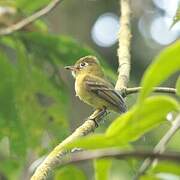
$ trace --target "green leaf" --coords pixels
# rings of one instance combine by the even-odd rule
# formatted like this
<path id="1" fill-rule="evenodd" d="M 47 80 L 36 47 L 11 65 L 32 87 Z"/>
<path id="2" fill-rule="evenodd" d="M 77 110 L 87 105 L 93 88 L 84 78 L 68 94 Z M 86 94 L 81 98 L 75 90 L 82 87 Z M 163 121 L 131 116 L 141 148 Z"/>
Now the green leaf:
<path id="1" fill-rule="evenodd" d="M 21 168 L 22 166 L 22 162 L 20 163 L 20 155 L 18 158 L 18 162 L 16 158 L 12 157 L 11 157 L 7 159 L 3 159 L 3 160 L 1 159 L 0 167 L 1 171 L 1 173 L 5 175 L 6 179 L 11 180 L 20 178 L 19 177 L 20 164 L 21 164 Z"/>
<path id="2" fill-rule="evenodd" d="M 47 5 L 50 1 L 51 0 L 39 0 L 35 1 L 21 0 L 16 0 L 16 5 L 19 10 L 20 8 L 22 12 L 23 10 L 23 12 L 28 14 L 33 13 L 33 12 L 42 8 Z"/>
<path id="3" fill-rule="evenodd" d="M 67 112 L 67 103 L 68 99 L 67 90 L 65 92 L 65 88 L 60 88 L 51 80 L 46 72 L 42 69 L 33 65 L 32 62 L 31 57 L 26 55 L 28 54 L 22 43 L 17 40 L 13 42 L 11 41 L 8 42 L 15 50 L 13 59 L 8 59 L 2 56 L 0 62 L 0 78 L 1 82 L 0 87 L 0 138 L 5 136 L 9 137 L 10 141 L 11 152 L 17 154 L 21 153 L 21 157 L 25 156 L 26 147 L 33 147 L 38 149 L 39 152 L 43 150 L 42 146 L 39 146 L 42 140 L 44 133 L 46 134 L 50 133 L 54 140 L 49 142 L 49 147 L 52 143 L 56 144 L 59 140 L 64 138 L 67 134 L 68 129 Z M 60 81 L 60 86 L 62 85 Z"/>
<path id="4" fill-rule="evenodd" d="M 24 161 L 25 163 L 26 152 L 28 148 L 32 149 L 33 147 L 34 152 L 38 153 L 46 150 L 54 144 L 56 144 L 67 136 L 68 127 L 67 114 L 67 94 L 65 89 L 57 87 L 49 77 L 46 72 L 32 64 L 31 56 L 26 55 L 28 54 L 22 43 L 16 39 L 14 42 L 10 41 L 9 43 L 13 49 L 13 57 L 10 56 L 6 57 L 1 51 L 0 56 L 0 131 L 0 140 L 4 137 L 9 138 L 10 156 L 3 159 L 0 168 L 4 173 L 9 175 L 13 170 L 17 172 Z M 42 145 L 42 141 L 46 141 L 46 146 Z"/>
<path id="5" fill-rule="evenodd" d="M 67 108 L 66 110 L 67 100 L 67 95 L 64 89 L 60 89 L 53 84 L 46 73 L 41 69 L 31 64 L 31 58 L 27 59 L 26 55 L 27 53 L 25 49 L 19 41 L 16 49 L 18 56 L 19 62 L 17 66 L 19 71 L 18 72 L 16 92 L 15 96 L 17 104 L 17 109 L 20 116 L 22 120 L 27 128 L 26 133 L 28 138 L 27 139 L 29 146 L 37 146 L 40 142 L 44 131 L 50 133 L 55 136 L 54 143 L 60 139 L 62 139 L 67 133 L 67 118 L 66 114 Z M 33 133 L 33 135 L 29 135 Z"/>
<path id="6" fill-rule="evenodd" d="M 96 159 L 98 160 L 94 160 L 95 175 L 95 179 L 98 180 L 108 180 L 109 178 L 109 172 L 112 164 L 112 160 L 110 159 Z"/>
<path id="7" fill-rule="evenodd" d="M 162 161 L 158 162 L 158 164 L 150 170 L 150 174 L 151 173 L 155 174 L 165 172 L 163 173 L 168 173 L 175 174 L 180 176 L 179 165 L 179 164 L 167 161 L 161 162 Z"/>
<path id="8" fill-rule="evenodd" d="M 179 104 L 173 99 L 169 97 L 163 96 L 156 96 L 146 99 L 144 102 L 141 106 L 136 105 L 134 108 L 125 114 L 116 119 L 107 130 L 106 135 L 108 137 L 115 138 L 117 142 L 117 143 L 128 142 L 138 139 L 139 137 L 145 133 L 158 125 L 163 122 L 166 118 L 167 113 L 174 110 L 177 111 L 179 110 Z M 163 108 L 159 108 L 162 107 L 163 105 Z"/>
<path id="9" fill-rule="evenodd" d="M 176 86 L 177 94 L 178 95 L 180 96 L 180 76 L 179 76 L 176 82 Z"/>
<path id="10" fill-rule="evenodd" d="M 136 105 L 130 110 L 126 113 L 122 115 L 113 122 L 107 130 L 105 134 L 99 134 L 91 135 L 86 137 L 80 138 L 68 145 L 69 148 L 76 147 L 88 148 L 90 149 L 110 147 L 116 147 L 114 146 L 124 147 L 130 142 L 136 140 L 140 137 L 145 133 L 149 131 L 153 128 L 159 125 L 166 120 L 166 117 L 169 112 L 174 111 L 178 111 L 179 109 L 179 104 L 172 98 L 164 96 L 153 96 L 155 97 L 151 97 L 147 98 L 141 106 L 137 105 Z M 162 107 L 163 105 L 163 108 L 159 108 Z"/>
<path id="11" fill-rule="evenodd" d="M 15 79 L 17 76 L 16 70 L 15 69 L 5 56 L 4 57 L 1 53 L 0 58 L 0 108 L 0 137 L 6 136 L 10 138 L 10 146 L 12 151 L 22 155 L 21 158 L 24 155 L 26 147 L 26 143 L 24 138 L 25 136 L 25 129 L 23 129 L 22 124 L 22 123 L 19 118 L 17 111 L 16 103 L 14 95 L 15 95 Z M 18 140 L 21 139 L 21 141 Z"/>
<path id="12" fill-rule="evenodd" d="M 75 40 L 66 36 L 57 36 L 44 33 L 40 33 L 35 32 L 31 33 L 19 33 L 16 38 L 20 38 L 24 44 L 26 48 L 31 54 L 40 59 L 37 61 L 42 62 L 43 60 L 47 60 L 53 63 L 54 61 L 64 66 L 65 65 L 74 63 L 76 60 L 83 56 L 91 54 L 93 55 L 97 54 L 94 51 L 80 43 L 75 41 Z"/>
<path id="13" fill-rule="evenodd" d="M 163 180 L 157 177 L 155 176 L 157 175 L 144 175 L 140 177 L 140 180 Z"/>
<path id="14" fill-rule="evenodd" d="M 165 49 L 156 57 L 154 61 L 149 67 L 146 71 L 141 82 L 142 89 L 139 95 L 139 101 L 141 102 L 147 97 L 154 87 L 158 85 L 165 80 L 171 75 L 177 71 L 180 70 L 180 59 L 179 61 L 180 53 L 180 40 L 178 40 L 178 41 Z"/>
<path id="15" fill-rule="evenodd" d="M 91 149 L 102 148 L 109 147 L 113 146 L 114 143 L 113 140 L 106 138 L 107 137 L 103 134 L 94 134 L 84 137 L 79 138 L 72 142 L 68 145 L 67 144 L 67 148 L 71 148 L 69 149 L 76 147 L 80 147 L 85 149 L 87 148 Z"/>
<path id="16" fill-rule="evenodd" d="M 61 66 L 63 67 L 67 65 L 71 65 L 75 63 L 77 59 L 81 58 L 81 57 L 89 55 L 93 55 L 97 57 L 101 62 L 105 69 L 106 74 L 112 78 L 113 79 L 115 79 L 115 75 L 114 73 L 100 56 L 95 51 L 90 48 L 79 42 L 78 42 L 72 38 L 65 36 L 49 35 L 51 34 L 32 32 L 34 33 L 20 33 L 16 36 L 21 39 L 25 46 L 27 50 L 31 55 L 35 57 L 35 59 L 34 63 L 39 66 L 43 66 L 44 62 L 48 61 L 51 65 L 57 69 L 60 65 Z M 48 51 L 43 51 L 46 49 Z"/>
<path id="17" fill-rule="evenodd" d="M 56 172 L 54 180 L 87 180 L 87 178 L 82 170 L 78 169 L 76 166 L 70 165 L 68 166 L 67 166 L 63 168 L 62 168 Z"/>

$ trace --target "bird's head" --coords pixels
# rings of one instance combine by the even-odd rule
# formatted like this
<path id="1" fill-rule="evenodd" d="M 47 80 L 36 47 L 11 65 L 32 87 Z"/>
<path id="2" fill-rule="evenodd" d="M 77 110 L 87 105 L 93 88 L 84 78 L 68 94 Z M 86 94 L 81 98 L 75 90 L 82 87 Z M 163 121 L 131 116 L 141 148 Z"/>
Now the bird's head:
<path id="1" fill-rule="evenodd" d="M 92 56 L 86 56 L 81 58 L 72 66 L 66 66 L 65 69 L 73 71 L 72 72 L 72 76 L 76 78 L 77 76 L 85 74 L 89 74 L 99 76 L 103 76 L 103 72 L 101 68 L 100 64 L 96 57 Z"/>

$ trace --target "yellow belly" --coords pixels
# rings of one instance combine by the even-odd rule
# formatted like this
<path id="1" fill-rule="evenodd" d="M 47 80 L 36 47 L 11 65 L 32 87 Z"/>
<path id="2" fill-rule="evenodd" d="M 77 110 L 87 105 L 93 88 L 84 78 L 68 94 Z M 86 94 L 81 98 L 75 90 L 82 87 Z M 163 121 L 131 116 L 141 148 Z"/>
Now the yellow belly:
<path id="1" fill-rule="evenodd" d="M 95 108 L 104 108 L 102 107 L 106 106 L 106 101 L 105 101 L 102 99 L 98 97 L 97 96 L 97 95 L 89 91 L 88 90 L 83 80 L 84 77 L 80 77 L 78 80 L 77 78 L 75 82 L 75 86 L 76 96 L 77 96 L 83 101 L 91 106 Z"/>

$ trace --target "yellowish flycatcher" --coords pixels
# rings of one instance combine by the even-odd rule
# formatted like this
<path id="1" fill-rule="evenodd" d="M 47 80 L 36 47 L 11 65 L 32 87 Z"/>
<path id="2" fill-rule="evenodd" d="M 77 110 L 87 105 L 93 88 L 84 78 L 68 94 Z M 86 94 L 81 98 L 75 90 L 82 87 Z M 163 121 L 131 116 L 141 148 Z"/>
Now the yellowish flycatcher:
<path id="1" fill-rule="evenodd" d="M 116 111 L 114 112 L 122 113 L 126 111 L 126 106 L 123 98 L 119 92 L 115 90 L 112 84 L 107 81 L 105 77 L 102 69 L 99 62 L 96 57 L 92 56 L 86 56 L 81 58 L 72 66 L 66 66 L 65 68 L 72 71 L 72 75 L 74 76 L 75 80 L 75 88 L 76 94 L 81 100 L 95 108 L 98 109 L 107 110 L 105 109 Z"/>

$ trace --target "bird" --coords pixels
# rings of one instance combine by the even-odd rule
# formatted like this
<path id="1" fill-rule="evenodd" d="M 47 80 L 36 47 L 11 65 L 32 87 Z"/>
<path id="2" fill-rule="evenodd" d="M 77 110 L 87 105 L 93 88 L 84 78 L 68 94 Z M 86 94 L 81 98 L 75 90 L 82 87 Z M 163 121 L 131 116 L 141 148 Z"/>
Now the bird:
<path id="1" fill-rule="evenodd" d="M 107 111 L 105 110 L 114 111 L 118 113 L 123 113 L 127 111 L 126 105 L 124 99 L 120 93 L 119 91 L 115 90 L 113 85 L 107 80 L 105 76 L 102 68 L 99 61 L 95 56 L 89 56 L 91 55 L 80 58 L 74 65 L 70 66 L 66 66 L 65 69 L 69 70 L 73 73 L 72 74 L 75 79 L 75 88 L 76 96 L 77 96 L 84 102 L 96 109 L 102 110 Z"/>

